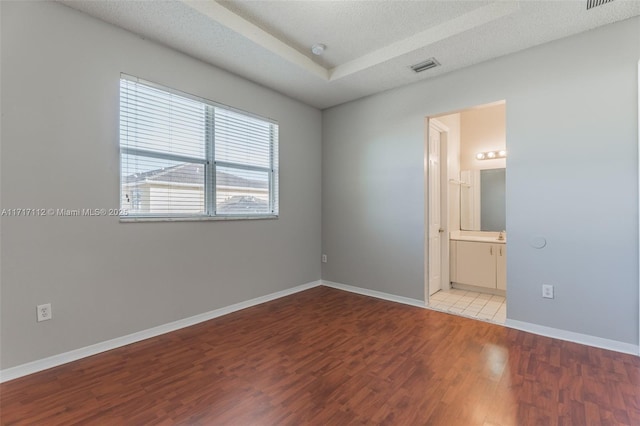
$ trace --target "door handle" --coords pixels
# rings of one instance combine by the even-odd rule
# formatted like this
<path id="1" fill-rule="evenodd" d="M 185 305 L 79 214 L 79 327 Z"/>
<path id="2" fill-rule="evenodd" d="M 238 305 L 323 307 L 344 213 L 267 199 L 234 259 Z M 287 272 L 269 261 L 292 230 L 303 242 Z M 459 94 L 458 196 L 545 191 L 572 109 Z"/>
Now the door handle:
<path id="1" fill-rule="evenodd" d="M 502 247 L 500 247 L 499 251 L 499 255 L 502 256 L 503 255 L 502 252 Z"/>
<path id="2" fill-rule="evenodd" d="M 490 255 L 493 255 L 493 246 L 490 246 Z"/>
<path id="3" fill-rule="evenodd" d="M 443 228 L 439 228 L 438 232 L 441 233 L 445 232 L 444 231 L 444 229 Z"/>

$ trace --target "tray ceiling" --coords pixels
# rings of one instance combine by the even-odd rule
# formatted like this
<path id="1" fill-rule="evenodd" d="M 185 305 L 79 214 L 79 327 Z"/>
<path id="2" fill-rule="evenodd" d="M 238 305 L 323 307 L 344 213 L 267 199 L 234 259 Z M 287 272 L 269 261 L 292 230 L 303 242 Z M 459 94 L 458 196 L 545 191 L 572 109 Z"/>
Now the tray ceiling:
<path id="1" fill-rule="evenodd" d="M 441 74 L 614 22 L 640 15 L 640 2 L 635 0 L 615 0 L 587 11 L 587 0 L 521 1 L 509 0 L 491 1 L 487 0 L 467 1 L 450 0 L 380 1 L 321 0 L 311 1 L 217 1 L 211 0 L 108 1 L 60 0 L 68 6 L 271 88 L 315 107 L 325 108 Z M 441 66 L 416 74 L 409 67 L 434 56 Z M 315 42 L 327 45 L 325 54 L 319 57 L 311 54 L 310 48 Z"/>

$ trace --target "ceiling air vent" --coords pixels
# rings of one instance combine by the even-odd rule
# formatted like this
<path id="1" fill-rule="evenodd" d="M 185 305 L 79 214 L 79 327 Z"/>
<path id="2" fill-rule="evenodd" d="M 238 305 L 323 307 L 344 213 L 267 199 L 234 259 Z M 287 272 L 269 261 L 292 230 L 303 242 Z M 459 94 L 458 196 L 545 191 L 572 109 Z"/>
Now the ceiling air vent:
<path id="1" fill-rule="evenodd" d="M 614 0 L 587 0 L 587 10 L 594 8 L 613 1 Z"/>
<path id="2" fill-rule="evenodd" d="M 438 66 L 441 64 L 433 57 L 425 61 L 411 66 L 411 68 L 414 72 L 418 73 Z"/>

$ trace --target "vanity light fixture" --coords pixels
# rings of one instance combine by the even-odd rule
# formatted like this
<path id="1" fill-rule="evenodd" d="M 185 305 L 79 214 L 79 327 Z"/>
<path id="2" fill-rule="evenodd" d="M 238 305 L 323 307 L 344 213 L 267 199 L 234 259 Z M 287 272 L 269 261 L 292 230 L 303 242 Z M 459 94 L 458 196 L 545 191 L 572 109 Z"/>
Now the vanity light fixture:
<path id="1" fill-rule="evenodd" d="M 477 160 L 486 160 L 493 159 L 506 158 L 507 154 L 506 150 L 498 150 L 500 151 L 496 151 L 478 152 L 475 156 Z"/>

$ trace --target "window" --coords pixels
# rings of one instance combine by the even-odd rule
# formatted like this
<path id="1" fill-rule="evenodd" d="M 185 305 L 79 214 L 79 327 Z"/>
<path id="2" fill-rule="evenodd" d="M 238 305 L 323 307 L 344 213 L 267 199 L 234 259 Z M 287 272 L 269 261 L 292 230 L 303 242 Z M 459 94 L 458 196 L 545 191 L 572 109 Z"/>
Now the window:
<path id="1" fill-rule="evenodd" d="M 127 211 L 129 217 L 154 218 L 241 218 L 274 217 L 278 215 L 278 125 L 273 121 L 243 112 L 132 77 L 122 75 L 120 82 L 120 147 L 121 169 L 120 174 L 121 210 Z"/>

